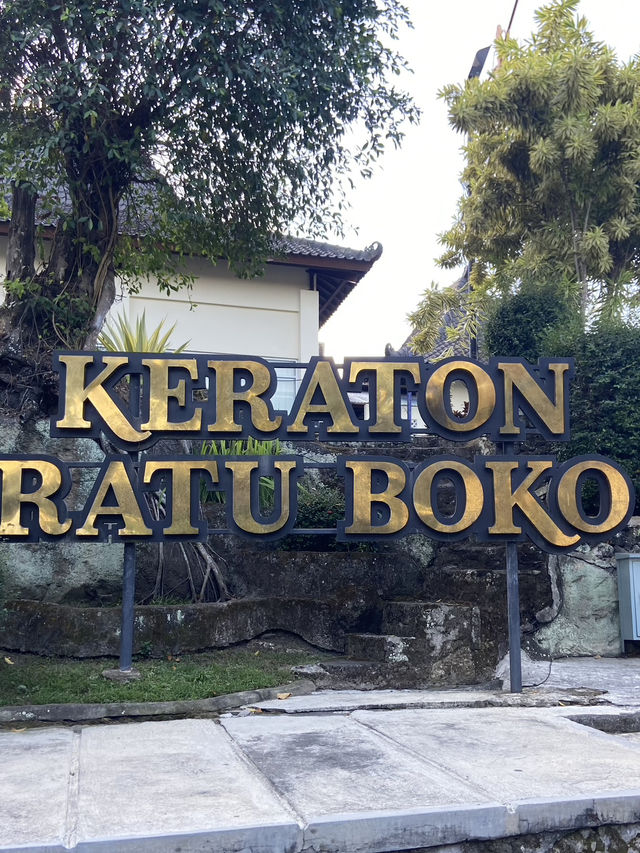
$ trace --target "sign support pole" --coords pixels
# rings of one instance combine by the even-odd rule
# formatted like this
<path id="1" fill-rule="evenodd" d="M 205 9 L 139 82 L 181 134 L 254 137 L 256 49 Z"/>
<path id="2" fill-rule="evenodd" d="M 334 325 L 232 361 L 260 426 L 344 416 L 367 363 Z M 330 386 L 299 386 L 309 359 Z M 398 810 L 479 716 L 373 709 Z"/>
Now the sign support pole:
<path id="1" fill-rule="evenodd" d="M 135 623 L 135 592 L 136 570 L 136 542 L 125 541 L 124 546 L 122 599 L 121 632 L 119 667 L 121 673 L 131 673 L 132 668 L 134 627 Z M 131 407 L 134 415 L 139 414 L 140 402 L 140 376 L 131 378 L 129 390 Z M 129 455 L 137 470 L 139 456 L 138 452 L 130 452 Z"/>
<path id="2" fill-rule="evenodd" d="M 518 559 L 516 542 L 506 542 L 506 564 L 507 598 L 509 645 L 510 677 L 510 691 L 517 694 L 522 692 L 521 641 L 519 597 Z"/>
<path id="3" fill-rule="evenodd" d="M 519 596 L 519 574 L 517 545 L 516 541 L 507 541 L 505 553 L 507 597 L 508 636 L 510 676 L 510 693 L 522 693 L 521 637 L 521 630 Z M 508 445 L 512 453 L 517 453 L 518 445 L 515 441 Z M 502 443 L 502 453 L 506 453 L 507 443 Z"/>
<path id="4" fill-rule="evenodd" d="M 135 620 L 134 607 L 136 563 L 136 546 L 134 542 L 124 542 L 123 590 L 120 653 L 120 663 L 119 667 L 121 672 L 130 672 L 132 668 L 134 621 Z"/>

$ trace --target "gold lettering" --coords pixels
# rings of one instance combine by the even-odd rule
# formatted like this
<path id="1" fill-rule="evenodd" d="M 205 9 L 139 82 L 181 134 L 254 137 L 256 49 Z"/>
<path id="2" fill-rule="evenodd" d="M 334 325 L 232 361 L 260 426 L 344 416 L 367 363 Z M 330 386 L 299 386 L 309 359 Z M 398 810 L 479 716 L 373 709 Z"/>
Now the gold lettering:
<path id="1" fill-rule="evenodd" d="M 559 507 L 566 520 L 577 529 L 590 534 L 606 534 L 619 525 L 624 519 L 628 511 L 631 498 L 629 487 L 624 477 L 615 467 L 600 460 L 591 459 L 578 462 L 570 467 L 563 475 L 558 484 L 557 498 Z M 577 505 L 578 501 L 577 492 L 578 480 L 581 474 L 591 470 L 599 472 L 606 478 L 610 491 L 611 503 L 609 513 L 606 519 L 599 523 L 592 523 L 585 520 L 580 513 Z"/>
<path id="2" fill-rule="evenodd" d="M 327 429 L 327 433 L 358 433 L 359 429 L 352 421 L 344 398 L 336 377 L 330 363 L 325 361 L 317 361 L 301 401 L 297 406 L 297 411 L 294 418 L 295 406 L 291 413 L 293 420 L 287 427 L 287 432 L 298 433 L 308 433 L 308 427 L 304 423 L 304 419 L 307 414 L 328 414 L 332 420 L 332 425 Z M 312 400 L 318 388 L 324 399 L 323 403 L 313 404 Z"/>
<path id="3" fill-rule="evenodd" d="M 404 501 L 398 497 L 406 485 L 406 476 L 404 470 L 394 462 L 359 460 L 361 461 L 347 461 L 344 467 L 353 471 L 353 520 L 351 525 L 345 528 L 345 533 L 352 535 L 381 534 L 392 534 L 400 531 L 407 525 L 409 518 L 409 511 Z M 372 510 L 375 502 L 387 505 L 390 516 L 387 522 L 381 525 L 373 525 Z M 387 486 L 383 492 L 372 492 L 373 471 L 380 471 L 387 475 Z"/>
<path id="4" fill-rule="evenodd" d="M 142 359 L 142 365 L 148 367 L 150 372 L 149 383 L 149 420 L 141 425 L 141 429 L 153 431 L 188 431 L 200 429 L 202 412 L 199 408 L 188 421 L 172 422 L 168 421 L 168 405 L 170 399 L 175 399 L 181 407 L 186 407 L 186 379 L 179 379 L 174 386 L 169 386 L 169 371 L 173 368 L 187 370 L 192 380 L 198 377 L 198 369 L 196 359 Z"/>
<path id="5" fill-rule="evenodd" d="M 151 436 L 148 431 L 140 432 L 129 422 L 122 411 L 105 389 L 102 384 L 112 376 L 119 367 L 128 364 L 128 358 L 124 356 L 103 356 L 104 368 L 89 384 L 85 385 L 86 367 L 94 361 L 93 355 L 59 355 L 59 361 L 66 365 L 66 379 L 64 387 L 64 400 L 63 417 L 55 422 L 58 429 L 91 429 L 92 423 L 84 418 L 86 404 L 91 403 L 102 420 L 117 437 L 123 441 L 133 443 L 142 441 Z"/>
<path id="6" fill-rule="evenodd" d="M 554 404 L 522 363 L 517 362 L 498 363 L 498 369 L 504 373 L 505 423 L 500 429 L 501 435 L 520 435 L 521 429 L 515 424 L 514 392 L 516 388 L 545 424 L 552 434 L 561 435 L 565 432 L 564 375 L 569 369 L 569 364 L 560 362 L 549 364 L 549 368 L 554 374 Z"/>
<path id="7" fill-rule="evenodd" d="M 354 383 L 361 372 L 370 371 L 375 372 L 376 403 L 376 422 L 369 429 L 369 433 L 400 433 L 403 427 L 395 422 L 395 377 L 398 372 L 409 372 L 417 384 L 420 380 L 420 365 L 415 362 L 352 362 L 350 369 L 349 383 Z"/>
<path id="8" fill-rule="evenodd" d="M 468 529 L 479 517 L 483 509 L 484 495 L 481 481 L 472 469 L 464 463 L 450 460 L 442 460 L 431 464 L 420 472 L 414 483 L 413 496 L 414 506 L 417 514 L 426 526 L 438 532 L 454 534 Z M 437 473 L 451 471 L 458 473 L 462 479 L 465 493 L 465 508 L 463 514 L 457 522 L 447 523 L 438 519 L 434 512 L 431 499 L 432 484 Z"/>
<path id="9" fill-rule="evenodd" d="M 271 374 L 265 364 L 253 361 L 220 361 L 210 360 L 207 365 L 215 371 L 215 393 L 216 421 L 208 427 L 209 432 L 218 432 L 225 433 L 242 432 L 242 426 L 235 422 L 235 402 L 246 402 L 249 406 L 253 427 L 263 433 L 277 430 L 281 424 L 281 415 L 271 420 L 268 405 L 262 397 L 270 390 Z M 241 390 L 235 390 L 234 385 L 235 376 L 238 371 L 247 371 L 253 377 L 250 386 Z"/>
<path id="10" fill-rule="evenodd" d="M 39 528 L 46 534 L 56 537 L 67 532 L 71 526 L 71 519 L 59 521 L 58 507 L 50 498 L 58 492 L 62 485 L 62 470 L 52 462 L 41 459 L 28 459 L 24 460 L 0 460 L 0 469 L 2 476 L 2 489 L 0 527 L 0 536 L 25 536 L 29 534 L 29 529 L 21 524 L 21 504 L 30 503 L 37 507 Z M 23 492 L 23 475 L 24 471 L 36 471 L 41 477 L 41 485 L 32 492 Z"/>
<path id="11" fill-rule="evenodd" d="M 251 473 L 259 467 L 259 462 L 255 460 L 230 460 L 225 462 L 225 467 L 232 472 L 232 512 L 233 520 L 239 529 L 252 534 L 266 535 L 277 531 L 283 528 L 289 519 L 290 509 L 291 473 L 296 470 L 296 462 L 289 460 L 274 461 L 273 466 L 275 471 L 279 472 L 281 503 L 280 515 L 277 520 L 269 523 L 256 521 L 251 506 Z"/>
<path id="12" fill-rule="evenodd" d="M 491 416 L 494 410 L 496 401 L 495 387 L 489 375 L 480 365 L 469 361 L 457 360 L 440 365 L 429 377 L 426 388 L 426 403 L 428 414 L 440 425 L 453 432 L 471 432 L 483 425 Z M 448 408 L 445 404 L 444 394 L 448 378 L 453 371 L 461 372 L 460 380 L 468 387 L 467 376 L 473 382 L 477 390 L 477 405 L 476 410 L 471 419 L 464 421 L 451 417 Z"/>
<path id="13" fill-rule="evenodd" d="M 152 530 L 145 524 L 142 512 L 124 462 L 116 460 L 110 462 L 102 478 L 90 508 L 86 514 L 83 526 L 76 531 L 76 536 L 97 536 L 99 532 L 95 525 L 98 516 L 121 516 L 125 524 L 118 532 L 118 536 L 152 536 Z M 103 504 L 111 487 L 117 503 L 113 506 Z"/>
<path id="14" fill-rule="evenodd" d="M 527 465 L 530 472 L 520 485 L 513 491 L 512 474 L 518 467 L 518 461 L 486 461 L 486 467 L 493 472 L 494 494 L 495 522 L 488 530 L 489 534 L 518 534 L 522 532 L 522 528 L 514 523 L 513 510 L 517 506 L 531 522 L 535 528 L 548 542 L 556 547 L 568 547 L 578 543 L 580 536 L 567 536 L 553 521 L 529 490 L 543 473 L 551 468 L 553 463 L 549 460 L 528 460 Z"/>
<path id="15" fill-rule="evenodd" d="M 145 463 L 143 477 L 143 483 L 148 484 L 157 471 L 168 471 L 171 475 L 171 525 L 163 530 L 165 535 L 170 536 L 195 535 L 199 533 L 199 529 L 191 524 L 192 509 L 191 498 L 192 491 L 191 476 L 193 471 L 207 471 L 214 483 L 218 483 L 218 469 L 216 460 L 196 459 L 186 460 L 150 460 Z"/>

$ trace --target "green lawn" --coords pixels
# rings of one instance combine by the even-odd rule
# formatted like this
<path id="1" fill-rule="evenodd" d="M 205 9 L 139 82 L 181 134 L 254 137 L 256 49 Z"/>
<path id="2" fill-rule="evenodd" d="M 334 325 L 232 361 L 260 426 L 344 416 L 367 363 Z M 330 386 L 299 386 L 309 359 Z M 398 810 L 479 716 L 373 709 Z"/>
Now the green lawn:
<path id="1" fill-rule="evenodd" d="M 318 657 L 307 653 L 265 650 L 230 649 L 219 651 L 156 659 L 137 660 L 133 666 L 141 672 L 140 680 L 121 685 L 107 680 L 101 674 L 104 669 L 119 667 L 117 659 L 82 661 L 0 652 L 0 705 L 50 704 L 75 702 L 92 703 L 158 701 L 200 699 L 245 690 L 275 686 L 294 680 L 290 666 L 318 661 Z"/>

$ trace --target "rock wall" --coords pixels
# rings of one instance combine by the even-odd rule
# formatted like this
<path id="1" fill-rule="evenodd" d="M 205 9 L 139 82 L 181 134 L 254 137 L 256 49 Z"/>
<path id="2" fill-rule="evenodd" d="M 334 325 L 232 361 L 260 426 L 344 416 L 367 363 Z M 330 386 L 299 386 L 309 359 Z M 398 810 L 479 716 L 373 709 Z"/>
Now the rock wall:
<path id="1" fill-rule="evenodd" d="M 98 604 L 116 601 L 120 599 L 123 559 L 123 546 L 119 544 L 84 543 L 76 542 L 26 544 L 0 542 L 0 598 L 32 598 L 44 601 L 58 602 L 87 601 Z M 49 422 L 45 420 L 21 425 L 16 418 L 5 416 L 0 419 L 0 447 L 3 453 L 36 454 L 48 454 L 66 461 L 102 462 L 103 454 L 100 448 L 94 441 L 86 439 L 53 439 L 49 437 Z M 72 492 L 79 501 L 88 494 L 95 469 L 75 469 Z"/>
<path id="2" fill-rule="evenodd" d="M 539 626 L 532 636 L 542 652 L 552 657 L 589 655 L 616 656 L 621 653 L 617 576 L 615 553 L 621 551 L 637 551 L 640 546 L 640 518 L 634 518 L 629 528 L 616 536 L 612 542 L 598 544 L 592 548 L 584 544 L 570 554 L 548 557 L 548 563 L 553 602 L 551 606 L 536 613 L 535 618 Z"/>
<path id="3" fill-rule="evenodd" d="M 346 630 L 378 632 L 385 600 L 410 600 L 472 603 L 480 608 L 483 646 L 496 663 L 506 650 L 507 622 L 503 547 L 463 541 L 444 545 L 422 536 L 413 536 L 361 550 L 336 551 L 330 536 L 313 551 L 285 550 L 276 545 L 257 546 L 230 535 L 211 538 L 234 598 L 314 601 L 340 608 L 340 602 L 349 602 L 347 624 L 324 632 L 321 646 L 341 650 Z M 570 655 L 616 655 L 620 652 L 615 550 L 637 550 L 640 526 L 635 526 L 609 543 L 590 549 L 584 545 L 569 555 L 547 557 L 530 545 L 519 545 L 522 630 L 539 652 L 556 657 Z M 72 543 L 0 544 L 0 599 L 31 599 L 48 603 L 106 605 L 118 603 L 121 593 L 122 545 Z M 103 453 L 93 440 L 50 439 L 48 421 L 23 426 L 5 417 L 0 423 L 0 447 L 6 452 L 49 454 L 68 460 L 100 461 Z M 428 436 L 409 444 L 359 448 L 364 451 L 416 462 L 437 454 L 454 452 L 467 459 L 488 449 L 478 442 L 455 446 Z M 146 600 L 154 587 L 158 552 L 146 546 L 139 546 L 138 600 Z M 340 454 L 356 452 L 356 446 L 316 444 L 296 446 L 311 462 L 334 462 Z M 188 594 L 183 567 L 168 547 L 165 591 L 179 596 Z M 80 498 L 86 494 L 92 478 L 91 470 L 78 469 L 73 492 Z M 317 476 L 320 485 L 328 474 L 321 469 Z"/>

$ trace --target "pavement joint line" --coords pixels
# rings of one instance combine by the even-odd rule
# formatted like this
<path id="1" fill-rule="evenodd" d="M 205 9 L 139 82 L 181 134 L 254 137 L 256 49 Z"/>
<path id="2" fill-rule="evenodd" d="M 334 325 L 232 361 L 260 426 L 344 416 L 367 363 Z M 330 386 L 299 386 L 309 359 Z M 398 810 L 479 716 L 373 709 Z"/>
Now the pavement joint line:
<path id="1" fill-rule="evenodd" d="M 259 768 L 251 758 L 247 755 L 221 721 L 209 721 L 220 728 L 229 742 L 232 750 L 240 762 L 244 764 L 252 775 L 260 779 L 273 796 L 286 810 L 297 824 L 302 834 L 306 825 L 304 818 L 298 813 L 291 802 Z"/>
<path id="2" fill-rule="evenodd" d="M 82 735 L 81 729 L 73 731 L 71 743 L 71 756 L 67 789 L 67 794 L 63 840 L 64 846 L 70 849 L 76 847 L 79 819 L 80 754 Z"/>
<path id="3" fill-rule="evenodd" d="M 476 793 L 484 793 L 484 789 L 479 785 L 450 767 L 426 756 L 421 755 L 409 747 L 401 741 L 384 732 L 377 729 L 372 725 L 360 719 L 354 718 L 355 722 L 391 744 L 396 748 L 400 749 L 428 767 L 434 767 L 456 779 L 468 789 Z M 421 710 L 432 710 L 430 709 L 418 709 Z M 355 710 L 352 715 L 356 713 Z"/>

